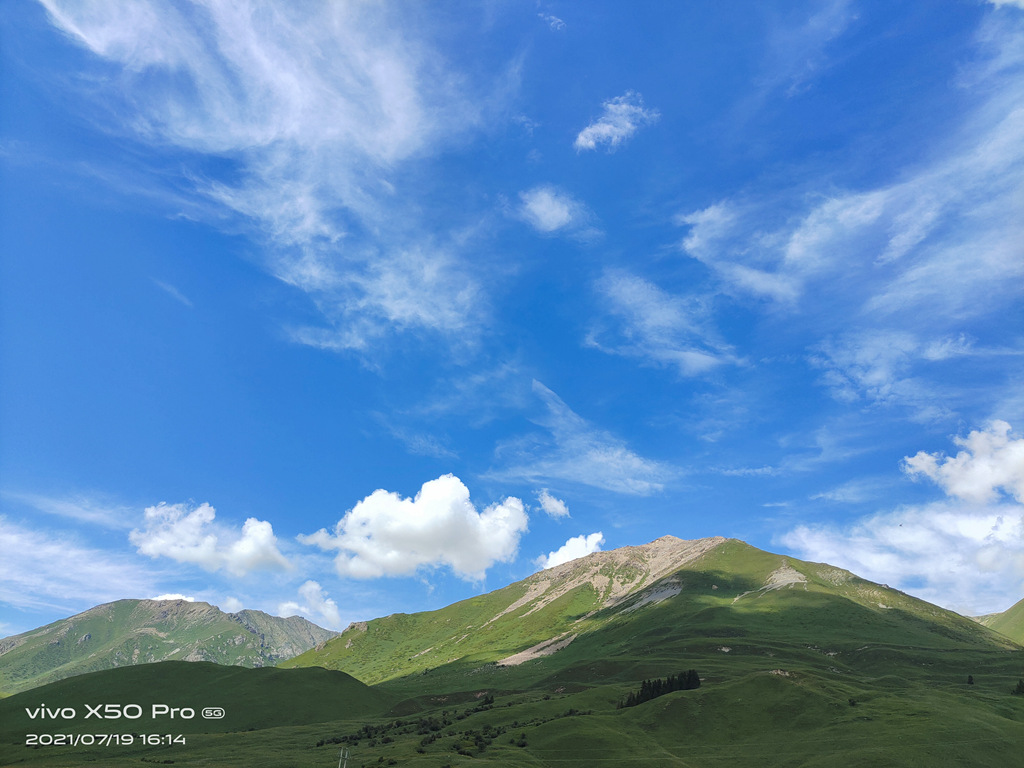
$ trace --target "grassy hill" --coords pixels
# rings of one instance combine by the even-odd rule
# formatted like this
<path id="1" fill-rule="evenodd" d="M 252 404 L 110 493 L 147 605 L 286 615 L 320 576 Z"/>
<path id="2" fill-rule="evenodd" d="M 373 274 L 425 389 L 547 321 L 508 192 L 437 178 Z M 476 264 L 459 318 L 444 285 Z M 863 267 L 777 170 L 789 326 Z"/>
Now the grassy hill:
<path id="1" fill-rule="evenodd" d="M 137 749 L 25 748 L 24 731 L 11 727 L 0 733 L 0 765 L 67 766 L 96 761 L 115 767 L 154 761 L 189 766 L 336 766 L 341 746 L 351 749 L 350 768 L 386 765 L 587 767 L 604 765 L 813 767 L 838 766 L 962 766 L 1002 768 L 1018 763 L 1024 751 L 1024 697 L 1009 692 L 1024 674 L 1024 647 L 968 619 L 830 566 L 765 553 L 736 540 L 712 539 L 688 542 L 668 538 L 643 546 L 600 553 L 543 572 L 501 590 L 428 613 L 391 616 L 355 626 L 322 647 L 287 662 L 295 669 L 254 670 L 279 675 L 280 686 L 268 695 L 238 687 L 238 707 L 252 702 L 252 713 L 214 733 L 189 733 L 185 744 Z M 160 694 L 180 701 L 203 684 L 195 679 L 175 681 L 174 667 L 154 665 L 75 678 L 84 686 L 77 696 L 133 696 L 132 682 L 115 691 L 109 675 L 147 669 L 173 671 L 138 686 L 170 685 Z M 376 684 L 346 691 L 361 713 L 340 709 L 328 719 L 315 703 L 330 690 L 298 676 L 333 674 L 317 665 L 331 665 Z M 676 691 L 632 707 L 618 707 L 645 680 L 662 678 L 696 668 L 703 684 L 695 690 Z M 34 707 L 43 693 L 51 707 L 71 695 L 51 687 L 25 693 L 1 703 Z M 16 710 L 0 710 L 0 723 L 16 715 Z"/>
<path id="2" fill-rule="evenodd" d="M 667 537 L 647 545 L 599 553 L 542 572 L 509 587 L 432 612 L 400 614 L 349 627 L 342 635 L 315 649 L 282 663 L 281 667 L 321 666 L 345 671 L 373 685 L 406 678 L 404 685 L 415 688 L 417 674 L 457 676 L 458 670 L 476 670 L 483 665 L 512 666 L 566 644 L 553 655 L 574 656 L 573 649 L 599 647 L 592 651 L 605 659 L 634 657 L 638 641 L 649 651 L 667 646 L 666 652 L 675 653 L 684 638 L 688 648 L 703 637 L 715 638 L 725 645 L 743 644 L 738 638 L 756 637 L 764 644 L 792 644 L 794 638 L 812 638 L 815 645 L 858 656 L 865 663 L 884 646 L 1005 649 L 1017 646 L 966 618 L 829 565 L 809 563 L 764 552 L 737 540 L 711 539 L 687 542 Z"/>
<path id="3" fill-rule="evenodd" d="M 1024 644 L 1024 600 L 1021 600 L 1002 613 L 978 618 L 980 622 L 986 626 L 1012 639 L 1018 643 Z"/>
<path id="4" fill-rule="evenodd" d="M 0 640 L 0 695 L 7 695 L 78 674 L 116 667 L 167 660 L 207 661 L 250 667 L 272 666 L 282 659 L 292 657 L 336 635 L 299 617 L 281 618 L 252 610 L 229 615 L 206 603 L 184 601 L 122 600 L 94 607 L 82 613 L 32 631 Z"/>

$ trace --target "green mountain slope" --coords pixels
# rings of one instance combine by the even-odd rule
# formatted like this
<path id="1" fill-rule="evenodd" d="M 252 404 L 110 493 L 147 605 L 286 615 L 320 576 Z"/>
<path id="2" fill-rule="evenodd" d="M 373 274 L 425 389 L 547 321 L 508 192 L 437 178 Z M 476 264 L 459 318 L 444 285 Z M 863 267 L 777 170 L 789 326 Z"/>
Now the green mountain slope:
<path id="1" fill-rule="evenodd" d="M 270 666 L 311 648 L 336 635 L 299 617 L 281 618 L 252 610 L 229 615 L 206 603 L 182 601 L 122 600 L 95 607 L 82 613 L 29 632 L 0 640 L 0 694 L 6 695 L 74 675 L 116 667 L 175 659 L 254 667 Z"/>
<path id="2" fill-rule="evenodd" d="M 666 537 L 650 544 L 592 555 L 438 611 L 376 619 L 286 663 L 297 669 L 227 670 L 229 674 L 271 673 L 276 687 L 256 691 L 243 678 L 218 679 L 220 667 L 160 664 L 96 673 L 20 694 L 0 704 L 0 764 L 61 768 L 95 762 L 114 768 L 173 761 L 176 766 L 251 766 L 255 768 L 336 766 L 341 747 L 351 750 L 348 767 L 404 765 L 421 767 L 524 766 L 579 768 L 607 765 L 797 768 L 904 766 L 999 768 L 1018 764 L 1024 751 L 1024 697 L 1010 693 L 1024 673 L 1024 648 L 975 622 L 836 568 L 767 553 L 731 539 L 687 541 Z M 170 705 L 219 706 L 242 713 L 234 722 L 160 731 L 181 734 L 183 743 L 108 748 L 25 745 L 29 732 L 82 732 L 86 723 L 27 723 L 23 708 L 91 701 L 133 701 L 151 690 Z M 699 672 L 700 688 L 673 692 L 631 707 L 618 706 L 649 681 L 691 669 Z M 320 663 L 378 681 L 370 689 L 342 675 L 336 711 L 318 706 L 337 692 Z M 154 677 L 114 680 L 126 672 Z M 124 724 L 117 730 L 141 733 L 141 726 Z"/>
<path id="3" fill-rule="evenodd" d="M 584 647 L 605 659 L 630 656 L 638 636 L 650 650 L 697 637 L 737 638 L 756 637 L 763 643 L 790 643 L 795 636 L 866 658 L 879 646 L 1010 648 L 1013 643 L 954 613 L 828 565 L 807 563 L 758 550 L 740 541 L 717 538 L 689 541 L 666 537 L 646 545 L 598 553 L 537 574 L 501 590 L 431 612 L 395 615 L 352 626 L 330 642 L 282 663 L 283 667 L 321 666 L 345 671 L 371 684 L 442 670 L 474 670 L 489 664 L 505 668 Z"/>
<path id="4" fill-rule="evenodd" d="M 1012 639 L 1018 643 L 1024 644 L 1024 598 L 1003 612 L 979 618 L 980 623 Z"/>

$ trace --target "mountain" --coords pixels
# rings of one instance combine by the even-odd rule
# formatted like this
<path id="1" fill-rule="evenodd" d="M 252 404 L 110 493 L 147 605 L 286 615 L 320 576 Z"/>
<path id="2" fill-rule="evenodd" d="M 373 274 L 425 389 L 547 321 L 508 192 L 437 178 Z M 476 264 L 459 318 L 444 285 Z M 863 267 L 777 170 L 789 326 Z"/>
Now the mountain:
<path id="1" fill-rule="evenodd" d="M 122 600 L 98 606 L 32 631 L 0 640 L 0 694 L 6 695 L 78 674 L 112 668 L 167 660 L 204 661 L 248 667 L 273 666 L 333 637 L 336 633 L 323 629 L 300 617 L 281 618 L 250 610 L 226 614 L 208 603 L 179 600 Z"/>
<path id="2" fill-rule="evenodd" d="M 980 617 L 977 620 L 984 625 L 1012 639 L 1018 643 L 1024 644 L 1024 598 L 1003 612 Z"/>
<path id="3" fill-rule="evenodd" d="M 341 748 L 350 750 L 349 765 L 469 766 L 475 764 L 585 768 L 604 764 L 678 766 L 754 765 L 769 768 L 836 768 L 850 766 L 907 766 L 997 768 L 1019 764 L 1024 744 L 1024 697 L 1011 693 L 1024 673 L 1024 646 L 971 620 L 835 567 L 764 552 L 734 539 L 713 538 L 689 541 L 666 537 L 649 544 L 594 554 L 436 611 L 394 615 L 352 625 L 341 635 L 271 669 L 251 670 L 167 663 L 97 672 L 37 688 L 0 701 L 0 763 L 50 768 L 96 762 L 115 768 L 155 762 L 211 766 L 337 765 Z M 181 742 L 155 746 L 70 744 L 34 749 L 29 734 L 103 734 L 115 725 L 79 719 L 40 723 L 28 716 L 43 706 L 81 708 L 101 702 L 156 702 L 173 706 L 222 706 L 232 712 L 232 722 L 193 720 L 183 724 L 124 723 L 119 732 L 181 734 Z M 273 687 L 258 690 L 256 674 L 270 673 Z M 701 685 L 684 691 L 668 682 L 682 678 Z"/>
<path id="4" fill-rule="evenodd" d="M 692 646 L 696 637 L 755 638 L 762 644 L 790 642 L 796 629 L 804 633 L 817 624 L 821 641 L 827 638 L 848 653 L 866 643 L 911 646 L 1008 648 L 1014 645 L 966 618 L 829 565 L 808 563 L 758 550 L 742 542 L 719 537 L 688 541 L 666 536 L 649 544 L 597 553 L 545 570 L 503 589 L 432 612 L 395 615 L 349 626 L 339 637 L 281 664 L 285 668 L 316 666 L 346 671 L 371 685 L 437 670 L 477 669 L 486 664 L 509 668 L 583 644 L 600 646 L 603 658 L 636 655 L 631 642 L 655 615 L 662 617 L 644 640 L 648 650 L 680 642 L 670 626 L 685 627 Z"/>

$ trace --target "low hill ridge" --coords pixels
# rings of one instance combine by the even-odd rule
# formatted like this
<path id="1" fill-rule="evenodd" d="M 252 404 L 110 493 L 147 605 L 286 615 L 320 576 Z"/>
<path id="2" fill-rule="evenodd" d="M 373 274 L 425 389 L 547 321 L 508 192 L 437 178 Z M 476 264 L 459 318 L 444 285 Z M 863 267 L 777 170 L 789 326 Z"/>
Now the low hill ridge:
<path id="1" fill-rule="evenodd" d="M 207 661 L 233 666 L 254 667 L 274 666 L 282 660 L 293 657 L 337 635 L 300 617 L 282 618 L 251 610 L 227 613 L 205 602 L 180 600 L 139 600 L 126 599 L 96 606 L 76 615 L 28 632 L 0 640 L 0 693 L 5 695 L 87 672 L 168 660 Z"/>
<path id="2" fill-rule="evenodd" d="M 1024 598 L 1005 611 L 976 618 L 980 623 L 1012 639 L 1018 643 L 1024 644 Z"/>

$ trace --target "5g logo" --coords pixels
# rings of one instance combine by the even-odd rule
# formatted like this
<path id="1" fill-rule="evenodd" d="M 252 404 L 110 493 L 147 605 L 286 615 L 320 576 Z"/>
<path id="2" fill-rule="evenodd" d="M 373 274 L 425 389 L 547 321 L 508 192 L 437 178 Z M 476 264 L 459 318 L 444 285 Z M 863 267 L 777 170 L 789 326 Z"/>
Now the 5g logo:
<path id="1" fill-rule="evenodd" d="M 227 713 L 223 707 L 204 707 L 201 714 L 204 719 L 223 719 Z"/>

